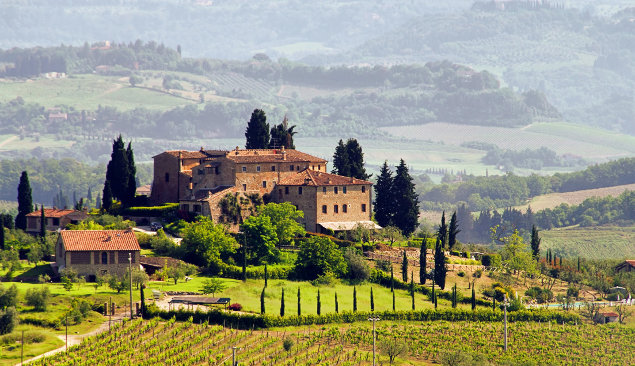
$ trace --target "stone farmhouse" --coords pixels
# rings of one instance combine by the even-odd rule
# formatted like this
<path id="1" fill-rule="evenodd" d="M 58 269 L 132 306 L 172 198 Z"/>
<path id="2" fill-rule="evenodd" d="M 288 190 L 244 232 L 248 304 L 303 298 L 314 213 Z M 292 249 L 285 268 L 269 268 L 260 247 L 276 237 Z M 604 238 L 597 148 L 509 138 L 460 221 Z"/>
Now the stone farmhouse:
<path id="1" fill-rule="evenodd" d="M 192 151 L 166 151 L 154 157 L 154 179 L 152 187 L 151 201 L 156 204 L 178 201 L 181 210 L 211 217 L 215 222 L 223 222 L 223 214 L 219 205 L 227 194 L 234 195 L 238 201 L 243 203 L 241 210 L 243 218 L 252 212 L 243 205 L 259 195 L 265 202 L 289 202 L 304 212 L 304 226 L 307 231 L 317 232 L 349 230 L 358 225 L 377 227 L 371 220 L 371 182 L 327 173 L 327 161 L 323 159 L 292 149 L 237 149 L 229 151 L 208 150 Z"/>
<path id="2" fill-rule="evenodd" d="M 71 268 L 81 276 L 87 276 L 89 280 L 94 280 L 95 276 L 108 274 L 123 276 L 130 266 L 129 255 L 132 254 L 131 266 L 139 268 L 140 246 L 132 230 L 62 230 L 59 235 L 55 250 L 56 264 L 58 272 L 66 268 Z"/>
<path id="3" fill-rule="evenodd" d="M 69 224 L 76 224 L 88 218 L 88 214 L 84 211 L 79 211 L 70 209 L 44 208 L 45 224 L 45 229 L 48 231 L 54 231 L 65 228 Z M 36 234 L 40 232 L 41 228 L 41 210 L 37 210 L 26 215 L 27 223 L 27 227 L 26 231 L 31 234 Z"/>

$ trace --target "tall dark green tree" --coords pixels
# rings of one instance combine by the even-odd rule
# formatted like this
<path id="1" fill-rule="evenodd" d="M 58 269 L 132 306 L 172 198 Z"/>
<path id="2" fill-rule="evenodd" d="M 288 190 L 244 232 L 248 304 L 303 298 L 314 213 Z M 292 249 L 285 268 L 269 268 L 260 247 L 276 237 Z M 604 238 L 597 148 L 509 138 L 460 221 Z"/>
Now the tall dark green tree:
<path id="1" fill-rule="evenodd" d="M 356 312 L 357 310 L 357 295 L 356 286 L 354 286 L 353 297 L 353 312 Z"/>
<path id="2" fill-rule="evenodd" d="M 279 148 L 284 147 L 290 149 L 295 149 L 293 137 L 296 133 L 294 130 L 296 126 L 288 127 L 288 121 L 286 115 L 285 116 L 282 123 L 271 128 L 271 137 L 269 145 L 269 148 Z"/>
<path id="3" fill-rule="evenodd" d="M 265 314 L 265 287 L 263 287 L 260 297 L 261 314 Z"/>
<path id="4" fill-rule="evenodd" d="M 111 185 L 109 180 L 106 180 L 104 184 L 103 195 L 101 207 L 105 212 L 108 212 L 112 206 L 113 200 L 113 193 L 112 195 Z"/>
<path id="5" fill-rule="evenodd" d="M 4 225 L 0 225 L 0 250 L 5 250 L 5 229 Z"/>
<path id="6" fill-rule="evenodd" d="M 320 291 L 318 288 L 317 297 L 317 315 L 321 315 L 321 300 Z"/>
<path id="7" fill-rule="evenodd" d="M 297 295 L 297 315 L 300 316 L 301 316 L 301 294 L 300 289 L 298 286 Z"/>
<path id="8" fill-rule="evenodd" d="M 443 246 L 440 240 L 439 236 L 437 236 L 434 255 L 435 261 L 435 265 L 434 274 L 435 282 L 439 287 L 442 291 L 445 288 L 445 284 L 447 269 L 445 261 L 445 254 Z"/>
<path id="9" fill-rule="evenodd" d="M 422 243 L 420 251 L 420 257 L 419 259 L 420 263 L 420 267 L 419 276 L 420 284 L 425 284 L 426 282 L 426 274 L 427 268 L 426 270 L 427 262 L 427 238 L 424 234 L 424 236 L 422 239 Z"/>
<path id="10" fill-rule="evenodd" d="M 373 289 L 371 286 L 370 293 L 370 304 L 371 312 L 374 312 L 375 308 L 374 298 Z"/>
<path id="11" fill-rule="evenodd" d="M 445 248 L 447 241 L 448 230 L 445 217 L 445 211 L 443 211 L 441 221 L 441 223 L 438 229 L 437 234 L 438 237 L 441 242 L 442 247 Z"/>
<path id="12" fill-rule="evenodd" d="M 402 272 L 402 278 L 403 282 L 407 282 L 408 280 L 408 263 L 407 254 L 405 250 L 403 252 L 402 264 L 401 268 Z"/>
<path id="13" fill-rule="evenodd" d="M 281 299 L 280 312 L 280 316 L 284 316 L 285 314 L 285 303 L 284 288 L 282 288 L 281 293 Z"/>
<path id="14" fill-rule="evenodd" d="M 375 193 L 374 209 L 375 213 L 375 218 L 378 224 L 383 227 L 392 225 L 395 208 L 394 204 L 392 187 L 393 185 L 393 180 L 392 173 L 388 166 L 386 160 L 380 170 L 380 174 L 374 187 Z"/>
<path id="15" fill-rule="evenodd" d="M 335 302 L 335 312 L 338 313 L 339 313 L 339 306 L 337 292 L 335 292 L 335 298 L 334 296 Z"/>
<path id="16" fill-rule="evenodd" d="M 396 309 L 396 302 L 395 293 L 393 290 L 392 295 L 392 310 L 395 311 Z"/>
<path id="17" fill-rule="evenodd" d="M 413 274 L 411 274 L 411 280 L 409 289 L 410 291 L 412 305 L 412 309 L 414 312 L 415 308 L 415 286 L 413 276 Z"/>
<path id="18" fill-rule="evenodd" d="M 121 134 L 117 139 L 113 141 L 111 159 L 107 165 L 106 178 L 110 183 L 110 187 L 113 198 L 121 201 L 124 205 L 129 202 L 127 200 L 129 193 L 128 188 L 130 171 L 130 167 L 128 161 L 128 155 Z"/>
<path id="19" fill-rule="evenodd" d="M 348 155 L 348 151 L 346 146 L 343 141 L 340 139 L 334 153 L 333 158 L 333 164 L 332 173 L 344 176 L 350 176 L 351 173 L 350 168 L 350 163 Z"/>
<path id="20" fill-rule="evenodd" d="M 531 238 L 530 247 L 531 245 L 532 254 L 535 259 L 538 260 L 540 255 L 540 246 L 541 240 L 539 236 L 539 232 L 536 226 L 534 224 L 532 227 Z"/>
<path id="21" fill-rule="evenodd" d="M 46 234 L 46 220 L 44 208 L 44 207 L 43 203 L 41 207 L 40 221 L 41 225 L 40 226 L 40 236 L 41 238 L 45 238 Z"/>
<path id="22" fill-rule="evenodd" d="M 131 146 L 131 141 L 129 143 L 126 150 L 126 154 L 128 165 L 128 179 L 127 183 L 125 199 L 122 201 L 126 207 L 133 205 L 136 194 L 137 183 L 136 180 L 136 168 L 134 156 L 134 153 Z"/>
<path id="23" fill-rule="evenodd" d="M 418 224 L 419 209 L 418 204 L 418 196 L 415 191 L 413 180 L 408 171 L 405 161 L 401 158 L 399 166 L 397 166 L 395 175 L 392 186 L 394 205 L 394 212 L 393 221 L 394 225 L 398 227 L 407 238 L 417 228 Z"/>
<path id="24" fill-rule="evenodd" d="M 476 308 L 476 298 L 475 289 L 473 285 L 472 289 L 471 306 L 472 310 L 475 310 Z"/>
<path id="25" fill-rule="evenodd" d="M 390 263 L 391 269 L 391 292 L 394 292 L 394 272 L 393 268 L 392 263 Z"/>
<path id="26" fill-rule="evenodd" d="M 269 125 L 266 121 L 266 116 L 264 111 L 260 109 L 255 109 L 252 113 L 245 132 L 246 142 L 245 149 L 265 149 L 269 147 L 270 139 L 270 129 Z"/>
<path id="27" fill-rule="evenodd" d="M 451 251 L 456 243 L 457 236 L 460 231 L 461 231 L 458 227 L 457 212 L 456 214 L 456 210 L 451 217 L 451 218 L 448 230 L 448 246 Z"/>
<path id="28" fill-rule="evenodd" d="M 349 173 L 347 176 L 353 177 L 359 179 L 366 180 L 370 178 L 370 175 L 366 173 L 364 165 L 364 155 L 361 147 L 356 139 L 351 138 L 347 141 L 346 145 L 346 149 L 349 163 Z"/>
<path id="29" fill-rule="evenodd" d="M 21 175 L 18 187 L 18 213 L 15 220 L 15 227 L 19 229 L 26 230 L 27 222 L 26 215 L 32 212 L 33 210 L 32 190 L 31 189 L 27 172 L 23 171 Z"/>

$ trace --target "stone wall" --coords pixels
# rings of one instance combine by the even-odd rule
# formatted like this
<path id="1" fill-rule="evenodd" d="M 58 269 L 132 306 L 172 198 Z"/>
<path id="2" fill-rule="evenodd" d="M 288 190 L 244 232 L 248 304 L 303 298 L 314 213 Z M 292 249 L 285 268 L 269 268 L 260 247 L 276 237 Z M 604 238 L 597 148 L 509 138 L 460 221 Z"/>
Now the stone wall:
<path id="1" fill-rule="evenodd" d="M 348 185 L 346 186 L 330 186 L 318 187 L 316 207 L 317 215 L 316 222 L 336 222 L 359 221 L 367 221 L 371 220 L 371 185 Z M 326 206 L 326 213 L 323 213 L 322 206 Z M 365 213 L 362 209 L 362 205 L 365 205 Z M 338 212 L 334 212 L 336 204 Z M 364 192 L 362 192 L 362 187 L 365 187 Z M 337 187 L 337 193 L 334 192 Z M 346 193 L 343 192 L 346 187 Z M 323 191 L 326 187 L 326 192 Z"/>

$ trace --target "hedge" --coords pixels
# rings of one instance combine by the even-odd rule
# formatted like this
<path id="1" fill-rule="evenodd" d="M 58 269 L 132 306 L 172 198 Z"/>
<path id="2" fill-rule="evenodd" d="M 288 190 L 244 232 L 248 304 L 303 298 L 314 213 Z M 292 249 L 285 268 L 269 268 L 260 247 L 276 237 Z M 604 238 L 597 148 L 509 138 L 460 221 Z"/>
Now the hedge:
<path id="1" fill-rule="evenodd" d="M 269 266 L 267 270 L 268 279 L 288 279 L 289 275 L 292 271 L 294 267 L 290 266 L 283 267 L 277 266 L 273 267 Z M 228 265 L 221 265 L 220 269 L 222 272 L 221 277 L 236 279 L 242 279 L 242 267 L 233 265 Z M 252 267 L 246 267 L 246 277 L 249 279 L 264 279 L 264 267 L 260 267 L 256 268 Z"/>
<path id="2" fill-rule="evenodd" d="M 471 321 L 498 322 L 503 320 L 503 312 L 499 310 L 483 309 L 478 310 L 448 309 L 409 311 L 350 312 L 332 313 L 317 315 L 285 316 L 236 313 L 212 309 L 207 312 L 203 312 L 199 310 L 195 312 L 182 310 L 172 311 L 159 310 L 155 307 L 149 307 L 145 318 L 159 317 L 166 320 L 174 318 L 178 321 L 187 321 L 191 316 L 193 323 L 202 323 L 206 321 L 210 324 L 217 324 L 240 329 L 264 328 L 294 326 L 315 325 L 338 323 L 366 322 L 369 317 L 378 317 L 383 321 Z M 558 312 L 542 309 L 508 312 L 508 321 L 512 322 L 523 321 L 535 321 L 545 322 L 554 321 L 559 324 L 563 323 L 572 324 L 580 322 L 580 318 L 577 314 Z"/>
<path id="3" fill-rule="evenodd" d="M 165 214 L 174 212 L 175 214 L 178 209 L 179 203 L 167 203 L 161 206 L 143 207 L 130 207 L 123 210 L 124 215 L 139 217 L 163 217 Z"/>

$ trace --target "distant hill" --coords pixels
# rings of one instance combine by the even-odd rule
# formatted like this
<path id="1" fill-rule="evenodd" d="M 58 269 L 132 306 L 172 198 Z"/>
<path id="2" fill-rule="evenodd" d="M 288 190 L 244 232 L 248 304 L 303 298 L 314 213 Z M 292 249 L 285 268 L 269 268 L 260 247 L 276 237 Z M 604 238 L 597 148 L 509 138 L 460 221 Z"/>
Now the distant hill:
<path id="1" fill-rule="evenodd" d="M 524 211 L 530 206 L 534 212 L 546 209 L 552 209 L 562 204 L 573 205 L 579 205 L 586 199 L 592 197 L 597 197 L 618 196 L 622 193 L 627 190 L 635 191 L 635 184 L 629 184 L 617 186 L 583 190 L 571 192 L 551 193 L 535 197 L 532 198 L 528 204 L 514 207 Z"/>

